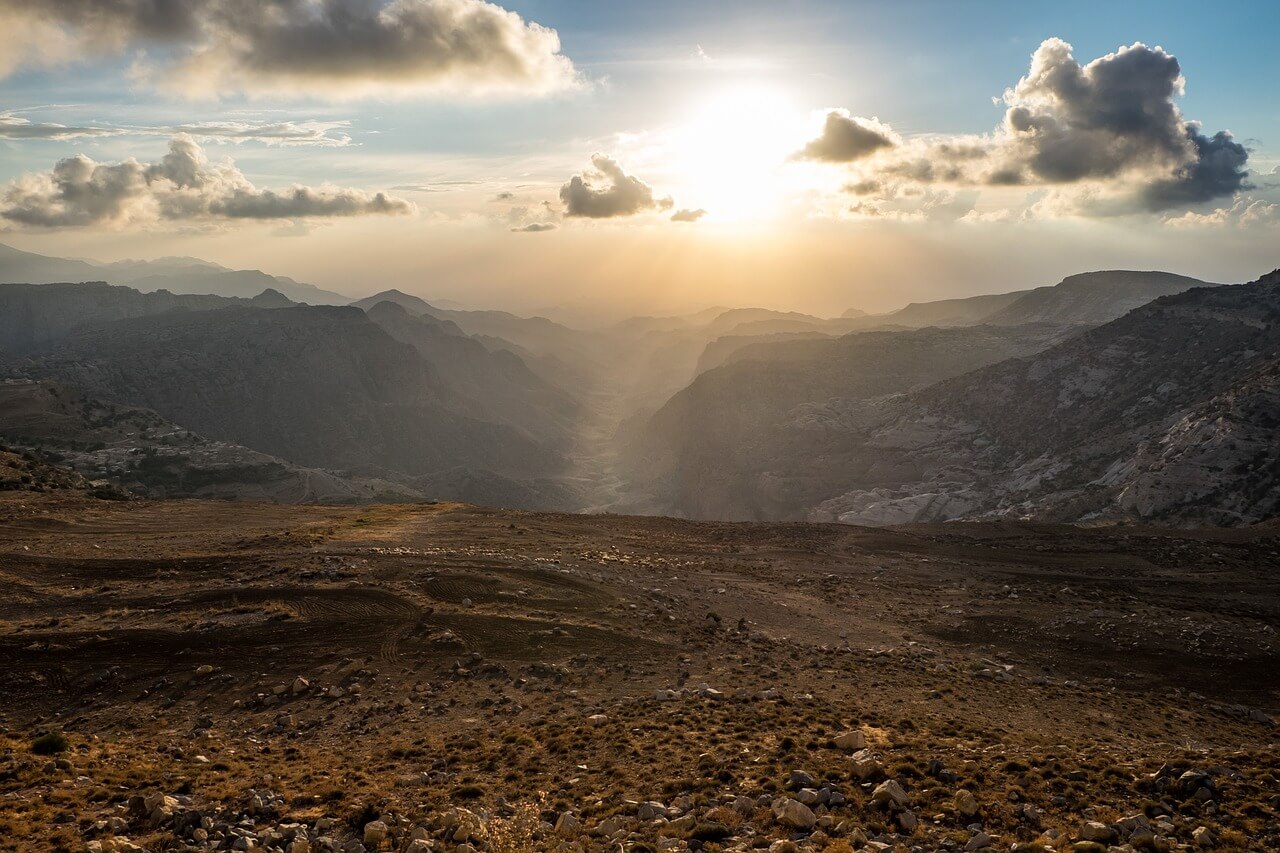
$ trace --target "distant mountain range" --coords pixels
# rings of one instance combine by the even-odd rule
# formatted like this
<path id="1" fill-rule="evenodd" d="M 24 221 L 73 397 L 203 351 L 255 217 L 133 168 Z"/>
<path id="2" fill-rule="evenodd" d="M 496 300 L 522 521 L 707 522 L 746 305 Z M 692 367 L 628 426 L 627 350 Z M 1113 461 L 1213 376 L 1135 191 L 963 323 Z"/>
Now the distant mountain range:
<path id="1" fill-rule="evenodd" d="M 163 289 L 175 294 L 196 294 L 243 298 L 253 298 L 269 288 L 296 302 L 318 305 L 344 305 L 351 302 L 351 298 L 285 277 L 273 276 L 257 270 L 234 270 L 196 258 L 163 258 L 151 261 L 127 261 L 105 263 L 50 257 L 22 251 L 0 244 L 0 283 L 20 283 L 37 284 L 99 281 L 117 285 L 126 285 L 143 292 L 152 292 Z"/>
<path id="2" fill-rule="evenodd" d="M 1280 361 L 1280 272 L 1247 285 L 1196 288 L 1156 299 L 1098 327 L 1046 336 L 1038 352 L 1011 353 L 973 371 L 964 361 L 978 340 L 1036 326 L 994 326 L 892 333 L 876 347 L 869 332 L 842 339 L 846 351 L 815 352 L 815 342 L 797 342 L 748 351 L 740 362 L 710 371 L 653 417 L 632 448 L 633 478 L 649 494 L 645 508 L 702 517 L 834 520 L 868 525 L 1003 516 L 1075 521 L 1143 520 L 1188 524 L 1252 524 L 1280 513 L 1280 458 L 1274 453 Z M 869 361 L 869 351 L 891 360 L 868 365 L 875 378 L 860 384 L 841 375 Z M 904 364 L 949 374 L 919 389 Z M 1096 301 L 1071 296 L 1069 317 L 1099 310 Z M 937 344 L 935 361 L 922 361 L 913 344 Z M 800 379 L 808 373 L 839 377 L 831 382 Z M 746 425 L 735 412 L 752 412 Z"/>
<path id="3" fill-rule="evenodd" d="M 536 509 L 629 511 L 724 519 L 801 519 L 880 524 L 982 517 L 1027 517 L 1074 521 L 1251 524 L 1276 515 L 1280 489 L 1274 444 L 1280 364 L 1280 279 L 1274 274 L 1250 285 L 1216 286 L 1165 272 L 1103 271 L 1072 276 L 1051 287 L 913 305 L 888 314 L 829 318 L 757 308 L 716 309 L 685 317 L 640 317 L 598 329 L 575 329 L 546 318 L 448 307 L 393 289 L 344 306 L 309 305 L 289 295 L 320 292 L 288 280 L 182 258 L 98 265 L 3 250 L 0 268 L 130 278 L 148 289 L 97 282 L 0 285 L 0 397 L 26 413 L 0 412 L 0 442 L 66 459 L 82 474 L 150 495 L 196 494 L 286 500 L 458 499 Z M 180 293 L 201 284 L 219 293 Z"/>

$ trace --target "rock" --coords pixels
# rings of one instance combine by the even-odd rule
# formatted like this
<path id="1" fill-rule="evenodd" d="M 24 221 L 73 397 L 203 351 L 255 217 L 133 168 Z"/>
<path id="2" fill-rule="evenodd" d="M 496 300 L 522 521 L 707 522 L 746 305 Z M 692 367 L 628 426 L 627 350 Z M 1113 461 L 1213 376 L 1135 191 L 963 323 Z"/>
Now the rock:
<path id="1" fill-rule="evenodd" d="M 571 812 L 566 811 L 560 814 L 556 822 L 554 829 L 557 835 L 565 837 L 571 837 L 577 835 L 581 832 L 582 825 L 579 819 Z"/>
<path id="2" fill-rule="evenodd" d="M 1192 834 L 1192 839 L 1197 846 L 1204 848 L 1212 847 L 1216 845 L 1216 840 L 1211 830 L 1203 825 L 1195 829 Z"/>
<path id="3" fill-rule="evenodd" d="M 980 810 L 980 806 L 976 798 L 971 791 L 964 789 L 959 789 L 956 793 L 954 800 L 954 805 L 957 813 L 963 817 L 967 818 L 971 818 L 977 815 Z"/>
<path id="4" fill-rule="evenodd" d="M 799 801 L 785 797 L 773 801 L 772 808 L 775 818 L 780 824 L 800 830 L 808 830 L 813 828 L 817 820 L 813 811 Z"/>
<path id="5" fill-rule="evenodd" d="M 297 677 L 293 682 L 290 689 L 293 694 L 299 694 L 306 691 L 311 686 L 308 680 L 302 677 Z"/>
<path id="6" fill-rule="evenodd" d="M 964 848 L 965 851 L 976 851 L 991 847 L 993 843 L 993 838 L 984 831 L 978 831 L 969 839 Z"/>
<path id="7" fill-rule="evenodd" d="M 1104 843 L 1108 843 L 1114 838 L 1115 833 L 1108 825 L 1095 821 L 1089 821 L 1082 826 L 1079 834 L 1080 840 Z"/>
<path id="8" fill-rule="evenodd" d="M 667 813 L 666 807 L 661 802 L 649 801 L 640 804 L 637 810 L 637 816 L 639 820 L 646 821 L 650 821 L 660 817 L 665 817 Z"/>
<path id="9" fill-rule="evenodd" d="M 212 674 L 214 671 L 214 667 L 207 664 L 199 666 L 195 671 L 196 676 L 206 676 Z"/>
<path id="10" fill-rule="evenodd" d="M 672 701 L 679 698 L 679 693 L 673 690 L 665 689 L 660 689 L 655 691 L 654 698 L 658 701 Z"/>
<path id="11" fill-rule="evenodd" d="M 609 718 L 604 714 L 595 714 L 587 717 L 587 722 L 594 727 L 600 727 L 607 723 Z"/>
<path id="12" fill-rule="evenodd" d="M 834 742 L 837 748 L 848 751 L 854 751 L 864 749 L 868 746 L 864 735 L 861 731 L 854 730 L 841 733 L 834 738 Z"/>
<path id="13" fill-rule="evenodd" d="M 903 810 L 896 818 L 899 825 L 904 831 L 909 834 L 915 831 L 919 823 L 917 816 L 911 810 Z"/>
<path id="14" fill-rule="evenodd" d="M 388 836 L 389 832 L 389 828 L 387 824 L 380 820 L 375 820 L 365 824 L 363 831 L 363 844 L 376 846 L 382 843 Z"/>
<path id="15" fill-rule="evenodd" d="M 878 760 L 867 748 L 853 754 L 851 758 L 851 772 L 854 777 L 864 781 L 876 775 L 882 769 Z"/>
<path id="16" fill-rule="evenodd" d="M 474 840 L 484 840 L 488 833 L 483 821 L 474 813 L 461 807 L 453 809 L 445 815 L 443 822 L 444 828 L 452 831 L 452 839 L 454 843 L 459 844 Z"/>
<path id="17" fill-rule="evenodd" d="M 813 788 L 815 781 L 811 774 L 804 771 L 796 770 L 791 772 L 790 776 L 787 783 L 787 788 L 791 790 L 798 790 L 804 788 Z"/>
<path id="18" fill-rule="evenodd" d="M 909 801 L 907 793 L 896 780 L 889 779 L 883 782 L 874 789 L 871 800 L 878 805 L 901 808 L 905 807 Z"/>

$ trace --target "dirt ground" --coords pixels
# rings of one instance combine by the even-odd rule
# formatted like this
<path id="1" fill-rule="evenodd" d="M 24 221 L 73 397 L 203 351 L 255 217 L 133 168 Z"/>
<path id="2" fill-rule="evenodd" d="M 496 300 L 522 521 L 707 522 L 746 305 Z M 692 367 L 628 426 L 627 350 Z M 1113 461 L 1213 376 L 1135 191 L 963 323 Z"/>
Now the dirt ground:
<path id="1" fill-rule="evenodd" d="M 693 523 L 657 518 L 536 514 L 448 504 L 341 507 L 96 500 L 73 493 L 0 492 L 0 848 L 19 850 L 668 850 L 1280 849 L 1280 756 L 1273 716 L 1280 712 L 1280 529 L 1189 531 L 1002 523 L 866 529 L 834 525 Z M 65 735 L 65 751 L 35 745 L 46 734 Z"/>

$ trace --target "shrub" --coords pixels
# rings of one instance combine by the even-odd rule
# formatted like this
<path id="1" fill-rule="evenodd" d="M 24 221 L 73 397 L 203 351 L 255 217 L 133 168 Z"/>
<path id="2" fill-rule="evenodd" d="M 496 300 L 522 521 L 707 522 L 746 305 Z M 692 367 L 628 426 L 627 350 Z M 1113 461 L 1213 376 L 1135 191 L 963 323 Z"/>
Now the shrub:
<path id="1" fill-rule="evenodd" d="M 36 738 L 32 743 L 32 752 L 38 755 L 53 755 L 66 751 L 69 747 L 68 739 L 61 732 L 50 732 Z"/>

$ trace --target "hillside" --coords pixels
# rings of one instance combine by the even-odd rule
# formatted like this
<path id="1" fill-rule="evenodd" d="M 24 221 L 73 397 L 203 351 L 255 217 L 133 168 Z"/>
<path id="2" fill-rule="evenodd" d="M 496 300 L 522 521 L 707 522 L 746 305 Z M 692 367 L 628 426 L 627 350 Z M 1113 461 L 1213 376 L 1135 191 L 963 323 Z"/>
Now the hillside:
<path id="1" fill-rule="evenodd" d="M 51 350 L 17 363 L 18 368 L 37 378 L 55 379 L 95 399 L 144 407 L 208 438 L 233 442 L 304 466 L 346 470 L 413 483 L 411 479 L 466 466 L 513 478 L 554 474 L 562 464 L 557 455 L 511 428 L 460 414 L 460 403 L 438 371 L 409 346 L 394 340 L 357 308 L 299 307 L 276 309 L 230 308 L 216 311 L 175 313 L 81 327 Z"/>
<path id="2" fill-rule="evenodd" d="M 704 372 L 653 416 L 628 450 L 628 467 L 638 494 L 653 494 L 659 503 L 645 508 L 679 512 L 688 516 L 737 519 L 788 517 L 793 498 L 773 490 L 777 474 L 768 472 L 790 463 L 773 458 L 775 432 L 786 427 L 792 410 L 805 403 L 824 403 L 832 398 L 861 399 L 908 391 L 975 368 L 1041 349 L 1066 332 L 1058 327 L 1036 326 L 1007 328 L 929 329 L 906 332 L 862 332 L 838 338 L 792 340 L 750 347 L 727 365 Z"/>
<path id="3" fill-rule="evenodd" d="M 1199 288 L 1163 298 L 1031 358 L 1010 360 L 939 384 L 879 408 L 857 407 L 832 415 L 838 439 L 827 444 L 838 460 L 827 483 L 840 494 L 823 503 L 816 517 L 885 522 L 994 514 L 1068 520 L 1139 518 L 1188 524 L 1257 522 L 1275 515 L 1280 504 L 1280 483 L 1270 459 L 1258 455 L 1273 420 L 1274 362 L 1280 355 L 1280 274 L 1246 285 Z M 1170 489 L 1198 467 L 1195 488 L 1172 496 Z"/>

